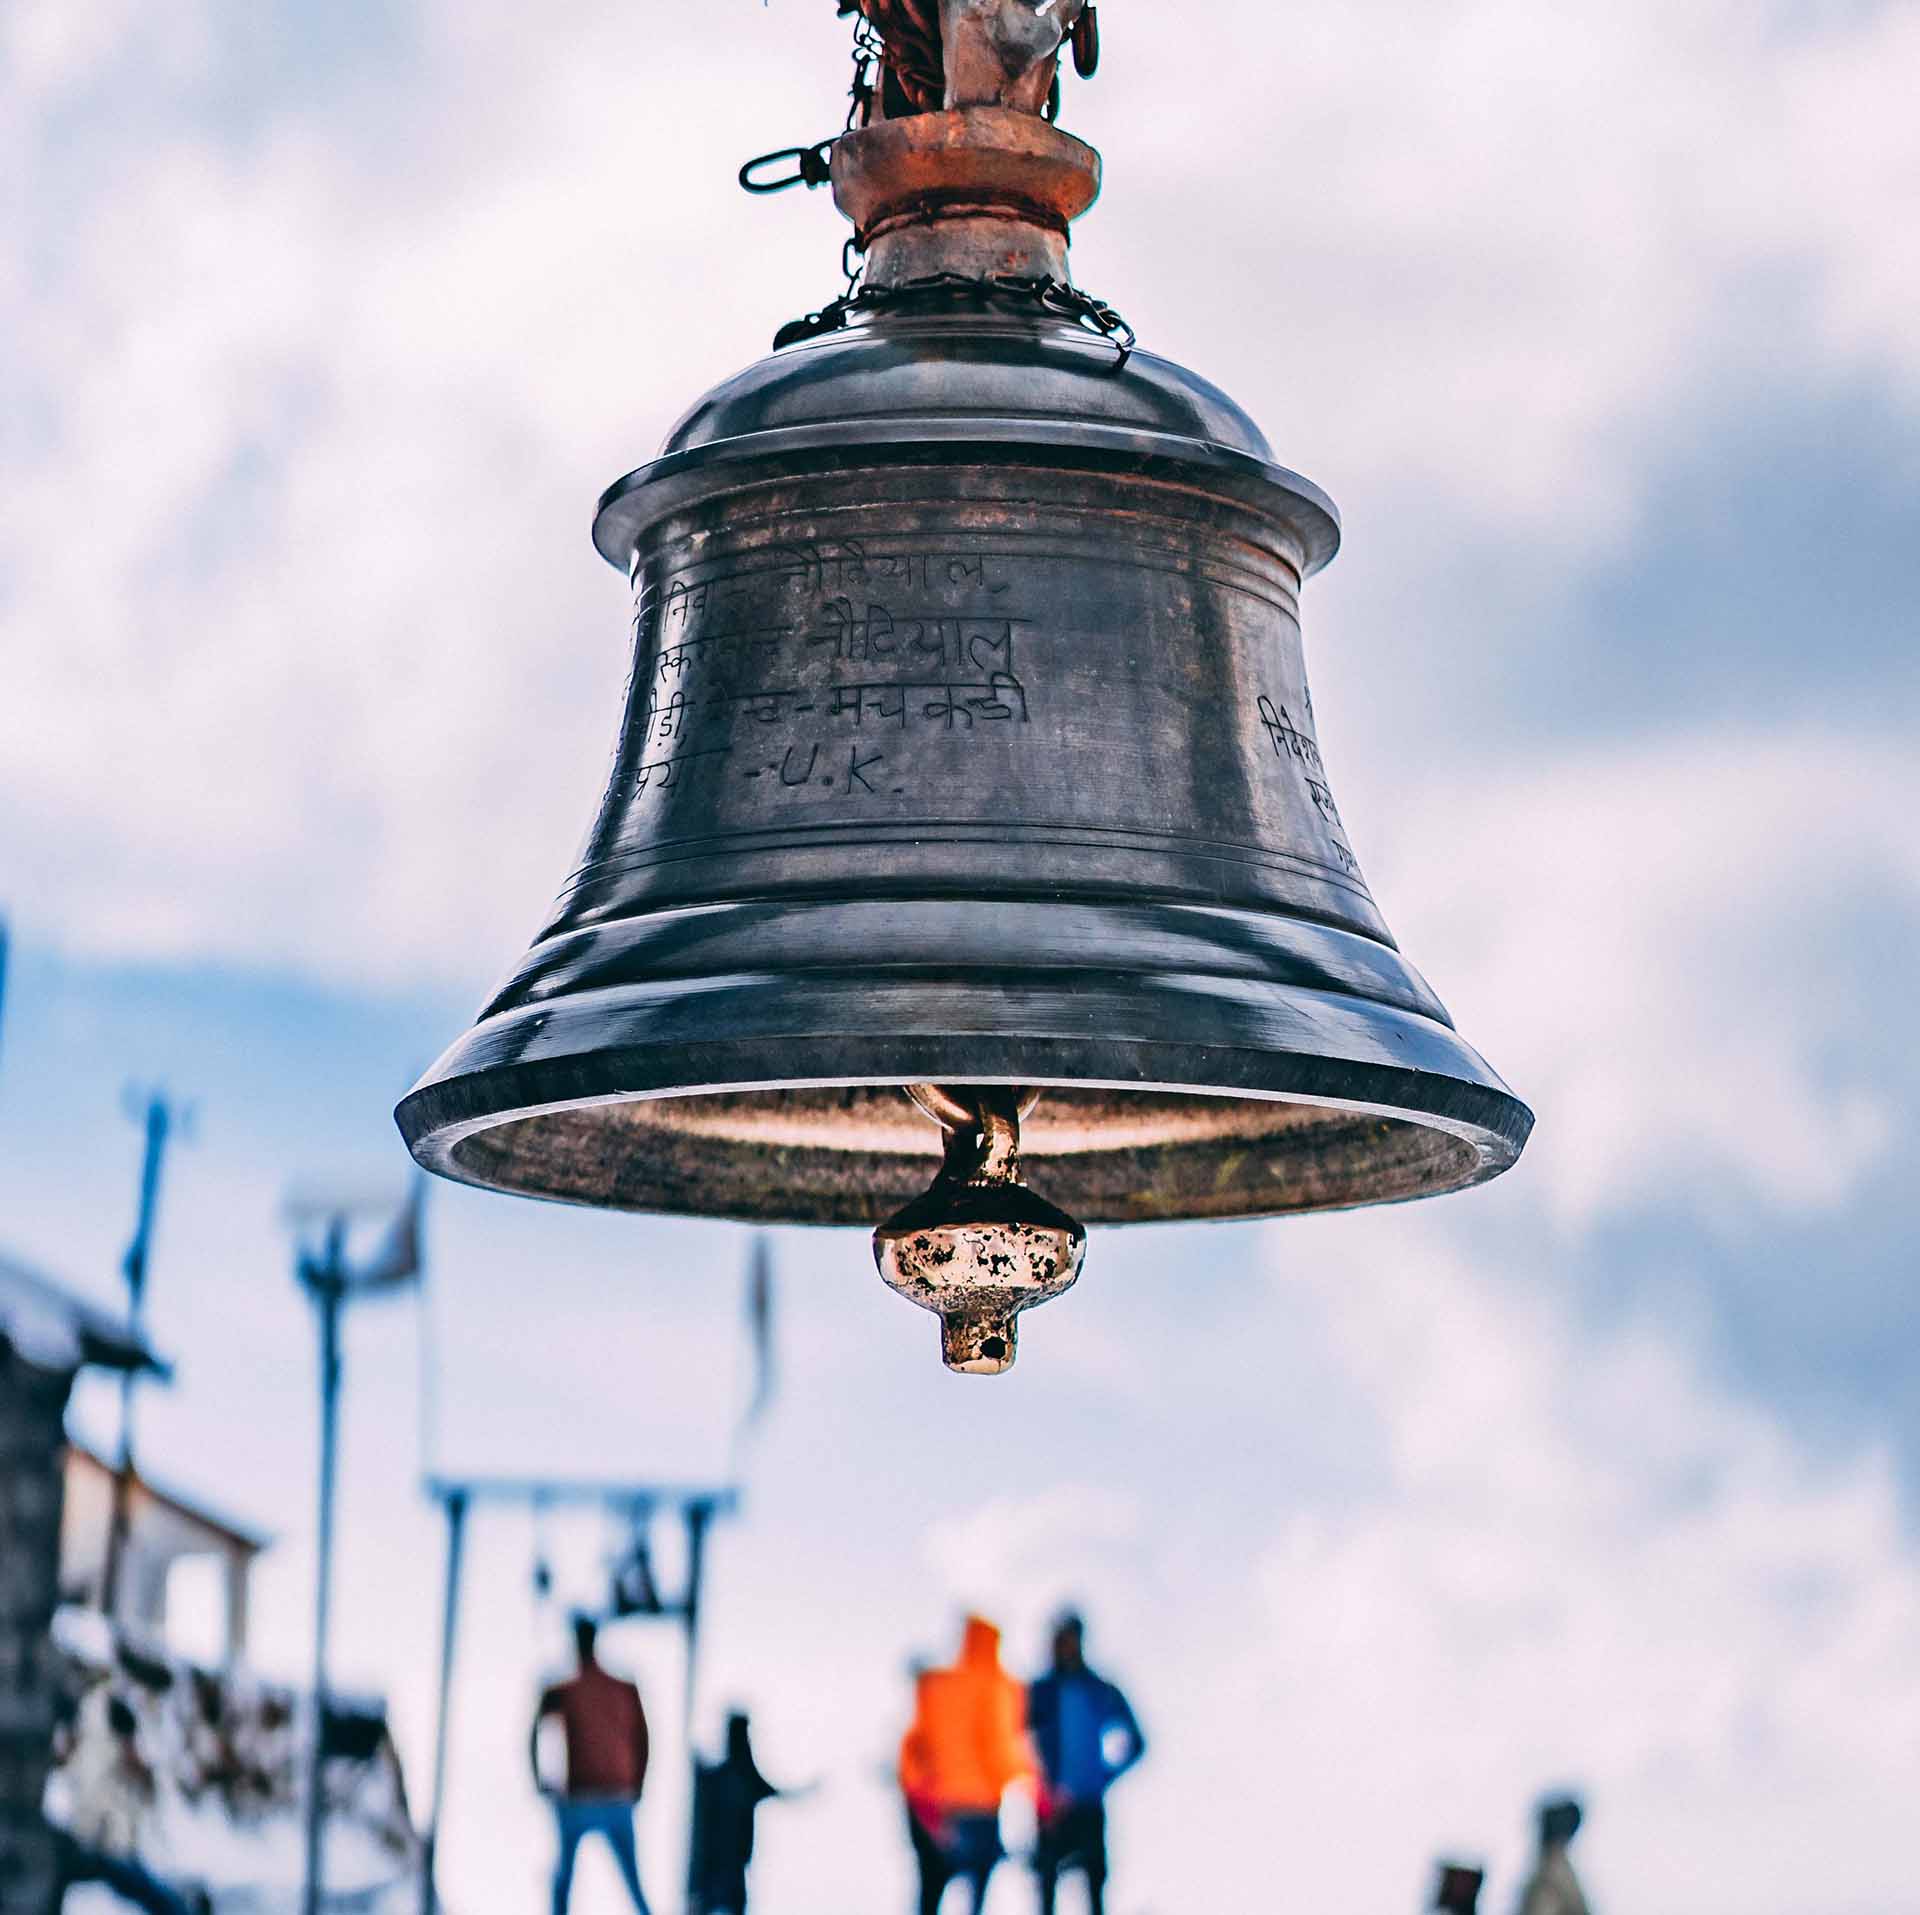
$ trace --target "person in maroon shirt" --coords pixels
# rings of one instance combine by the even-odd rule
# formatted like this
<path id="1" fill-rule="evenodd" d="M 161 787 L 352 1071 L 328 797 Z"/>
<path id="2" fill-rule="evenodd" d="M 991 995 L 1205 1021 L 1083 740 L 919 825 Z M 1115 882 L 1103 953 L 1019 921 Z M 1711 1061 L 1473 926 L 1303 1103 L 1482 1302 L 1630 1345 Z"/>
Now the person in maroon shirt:
<path id="1" fill-rule="evenodd" d="M 643 1788 L 649 1755 L 649 1732 L 639 1693 L 633 1682 L 610 1674 L 596 1661 L 596 1624 L 579 1614 L 572 1620 L 579 1668 L 572 1678 L 543 1691 L 532 1727 L 530 1754 L 537 1789 L 554 1795 L 560 1845 L 551 1896 L 553 1915 L 567 1915 L 577 1848 L 586 1834 L 599 1833 L 608 1841 L 638 1915 L 650 1915 L 638 1874 L 634 1811 Z M 567 1779 L 559 1792 L 550 1791 L 540 1772 L 539 1747 L 541 1726 L 549 1719 L 559 1719 L 564 1729 Z"/>

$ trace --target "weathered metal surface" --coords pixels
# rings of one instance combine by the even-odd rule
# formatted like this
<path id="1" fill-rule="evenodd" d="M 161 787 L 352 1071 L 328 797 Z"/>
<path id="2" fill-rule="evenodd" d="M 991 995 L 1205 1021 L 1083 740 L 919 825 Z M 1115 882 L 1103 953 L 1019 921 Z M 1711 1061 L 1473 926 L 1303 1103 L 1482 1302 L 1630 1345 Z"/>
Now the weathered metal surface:
<path id="1" fill-rule="evenodd" d="M 1512 1162 L 1532 1121 L 1393 947 L 1341 821 L 1307 693 L 1297 594 L 1338 543 L 1333 507 L 1313 485 L 1275 465 L 1258 428 L 1214 386 L 1144 352 L 1117 368 L 1112 347 L 1044 314 L 955 291 L 766 359 L 699 402 L 656 459 L 607 493 L 595 540 L 635 583 L 634 674 L 606 795 L 579 866 L 523 965 L 398 1113 L 422 1162 L 477 1183 L 617 1207 L 865 1224 L 920 1190 L 938 1165 L 938 1136 L 897 1088 L 923 1082 L 1044 1085 L 1023 1142 L 1035 1186 L 1088 1221 L 1266 1214 L 1411 1197 L 1475 1182 Z"/>
<path id="2" fill-rule="evenodd" d="M 877 122 L 836 142 L 831 161 L 835 202 L 852 222 L 866 261 L 866 283 L 883 287 L 945 271 L 979 279 L 1002 273 L 1065 279 L 1069 223 L 1093 204 L 1100 186 L 1100 157 L 1094 149 L 1027 113 L 983 106 Z"/>
<path id="3" fill-rule="evenodd" d="M 882 48 L 883 82 L 873 103 L 878 110 L 902 113 L 937 111 L 945 104 L 944 52 L 940 0 L 837 0 L 841 15 L 860 14 L 879 38 Z"/>
<path id="4" fill-rule="evenodd" d="M 1098 57 L 1097 33 L 1083 0 L 841 0 L 841 13 L 860 12 L 881 37 L 900 110 L 925 113 L 958 106 L 996 105 L 1039 115 L 1050 98 L 1061 44 L 1071 37 L 1078 72 L 1090 76 Z"/>
<path id="5" fill-rule="evenodd" d="M 946 108 L 991 105 L 1039 115 L 1051 95 L 1059 50 L 1083 11 L 1084 0 L 942 0 L 941 9 L 945 89 L 943 103 Z"/>

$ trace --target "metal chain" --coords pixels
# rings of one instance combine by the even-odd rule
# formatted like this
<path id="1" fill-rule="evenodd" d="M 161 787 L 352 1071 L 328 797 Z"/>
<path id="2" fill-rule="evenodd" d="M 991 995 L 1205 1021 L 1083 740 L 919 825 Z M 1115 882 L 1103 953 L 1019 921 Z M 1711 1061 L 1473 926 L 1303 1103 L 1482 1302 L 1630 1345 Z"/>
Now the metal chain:
<path id="1" fill-rule="evenodd" d="M 936 111 L 942 106 L 945 90 L 944 53 L 938 0 L 836 0 L 840 16 L 858 15 L 861 24 L 856 33 L 856 46 L 862 33 L 878 43 L 879 62 L 890 72 L 908 105 L 916 112 Z"/>
<path id="2" fill-rule="evenodd" d="M 876 95 L 875 68 L 884 63 L 886 50 L 884 40 L 873 24 L 862 15 L 857 15 L 853 43 L 854 76 L 849 90 L 850 103 L 844 130 L 851 131 L 870 122 Z"/>
<path id="3" fill-rule="evenodd" d="M 937 110 L 944 95 L 944 57 L 937 0 L 835 0 L 840 16 L 855 19 L 849 109 L 842 135 L 761 155 L 739 168 L 739 184 L 750 193 L 770 194 L 799 184 L 811 189 L 830 181 L 832 151 L 840 137 L 871 121 L 885 74 L 890 74 L 914 111 Z M 1051 276 L 998 274 L 978 279 L 947 271 L 881 289 L 861 284 L 864 261 L 858 235 L 843 245 L 844 291 L 827 305 L 779 328 L 774 349 L 844 329 L 859 314 L 884 310 L 933 292 L 969 291 L 984 304 L 990 295 L 1029 301 L 1110 341 L 1116 347 L 1115 372 L 1123 368 L 1137 341 L 1133 329 L 1114 308 Z M 1070 36 L 1075 67 L 1088 78 L 1099 62 L 1096 7 L 1087 5 Z M 1060 90 L 1057 72 L 1045 114 L 1050 120 L 1058 111 Z"/>
<path id="4" fill-rule="evenodd" d="M 1112 343 L 1116 350 L 1113 372 L 1123 369 L 1137 342 L 1133 328 L 1115 308 L 1051 276 L 998 274 L 977 278 L 944 271 L 885 287 L 849 284 L 848 290 L 818 310 L 784 324 L 774 337 L 774 349 L 821 337 L 846 328 L 855 317 L 922 300 L 932 293 L 969 293 L 984 307 L 994 296 L 1036 304 L 1042 311 L 1068 319 Z"/>
<path id="5" fill-rule="evenodd" d="M 831 180 L 831 152 L 838 134 L 810 145 L 777 149 L 748 160 L 739 168 L 738 182 L 745 191 L 759 195 L 773 194 L 801 184 L 810 190 Z M 859 10 L 860 0 L 839 0 L 839 13 L 855 17 L 852 58 L 853 76 L 849 91 L 849 106 L 843 133 L 869 122 L 876 98 L 875 68 L 887 64 L 888 48 L 879 28 Z"/>

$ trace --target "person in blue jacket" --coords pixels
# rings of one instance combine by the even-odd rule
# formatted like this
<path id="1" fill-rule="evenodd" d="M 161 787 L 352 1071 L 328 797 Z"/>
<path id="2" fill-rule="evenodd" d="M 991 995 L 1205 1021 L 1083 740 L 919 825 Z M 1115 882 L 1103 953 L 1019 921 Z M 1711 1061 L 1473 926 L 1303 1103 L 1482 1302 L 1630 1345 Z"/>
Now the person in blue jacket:
<path id="1" fill-rule="evenodd" d="M 1028 1729 L 1039 1761 L 1038 1828 L 1034 1865 L 1038 1880 L 1041 1915 L 1053 1915 L 1059 1877 L 1065 1871 L 1078 1868 L 1086 1879 L 1091 1915 L 1103 1915 L 1107 1868 L 1105 1796 L 1112 1783 L 1140 1760 L 1147 1744 L 1123 1691 L 1091 1670 L 1084 1655 L 1084 1624 L 1079 1616 L 1068 1612 L 1054 1626 L 1051 1669 L 1031 1684 L 1028 1694 Z"/>

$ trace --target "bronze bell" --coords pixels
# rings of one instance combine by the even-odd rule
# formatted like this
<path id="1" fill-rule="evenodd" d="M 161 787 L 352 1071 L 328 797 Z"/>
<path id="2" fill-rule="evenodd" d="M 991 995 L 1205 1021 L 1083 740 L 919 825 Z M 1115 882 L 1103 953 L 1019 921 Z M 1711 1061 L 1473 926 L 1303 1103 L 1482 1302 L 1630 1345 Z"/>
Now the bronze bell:
<path id="1" fill-rule="evenodd" d="M 1337 548 L 1335 508 L 1313 483 L 1275 464 L 1261 431 L 1218 387 L 1129 344 L 1116 316 L 1068 287 L 1067 226 L 1097 195 L 1099 155 L 1041 117 L 1076 0 L 943 0 L 944 44 L 912 43 L 898 0 L 860 0 L 889 52 L 864 125 L 832 145 L 831 183 L 866 258 L 865 287 L 692 407 L 657 456 L 603 496 L 594 542 L 633 581 L 635 664 L 611 780 L 582 857 L 527 958 L 396 1113 L 420 1163 L 471 1184 L 604 1206 L 769 1221 L 870 1224 L 898 1207 L 875 1247 L 888 1281 L 941 1314 L 948 1361 L 991 1371 L 1013 1358 L 1013 1312 L 1074 1280 L 1088 1223 L 1259 1216 L 1421 1197 L 1488 1179 L 1515 1161 L 1533 1121 L 1395 947 L 1348 843 L 1317 743 L 1298 626 L 1299 587 Z M 899 72 L 924 89 L 944 59 L 942 105 L 917 111 Z"/>

